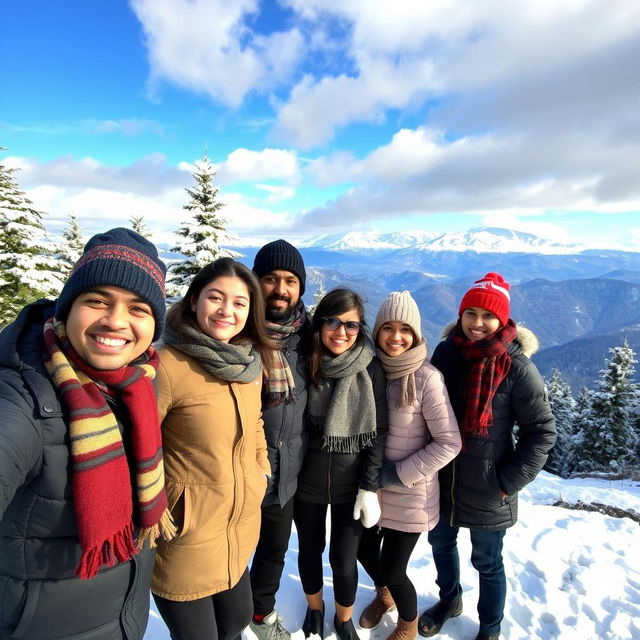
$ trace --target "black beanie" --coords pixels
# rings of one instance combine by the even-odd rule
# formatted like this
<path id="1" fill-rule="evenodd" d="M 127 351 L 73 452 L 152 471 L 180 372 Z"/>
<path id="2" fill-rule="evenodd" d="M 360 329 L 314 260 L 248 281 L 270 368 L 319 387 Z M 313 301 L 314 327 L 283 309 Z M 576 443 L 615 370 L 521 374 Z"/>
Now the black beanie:
<path id="1" fill-rule="evenodd" d="M 300 282 L 300 296 L 304 295 L 306 280 L 306 275 L 304 263 L 302 256 L 296 248 L 284 239 L 279 239 L 263 246 L 257 253 L 254 260 L 253 271 L 259 278 L 268 273 L 277 270 L 285 270 L 294 273 L 298 278 Z"/>
<path id="2" fill-rule="evenodd" d="M 94 235 L 85 246 L 83 254 L 74 266 L 57 300 L 55 318 L 65 323 L 74 300 L 86 289 L 102 286 L 114 286 L 133 292 L 150 305 L 155 321 L 154 342 L 161 335 L 164 325 L 166 307 L 165 302 L 165 281 L 166 267 L 159 257 L 154 245 L 136 232 L 125 228 L 115 228 L 105 233 Z"/>

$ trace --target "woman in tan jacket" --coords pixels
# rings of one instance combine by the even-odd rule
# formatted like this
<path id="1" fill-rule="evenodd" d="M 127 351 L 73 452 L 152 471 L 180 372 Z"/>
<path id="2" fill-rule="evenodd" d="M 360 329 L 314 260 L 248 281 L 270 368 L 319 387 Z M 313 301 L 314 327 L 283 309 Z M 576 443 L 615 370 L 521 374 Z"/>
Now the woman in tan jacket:
<path id="1" fill-rule="evenodd" d="M 264 304 L 258 283 L 247 267 L 229 258 L 221 258 L 202 269 L 194 278 L 184 298 L 168 311 L 157 377 L 168 501 L 179 532 L 175 540 L 159 542 L 152 586 L 155 602 L 174 640 L 223 640 L 235 638 L 249 622 L 253 610 L 247 563 L 257 544 L 260 528 L 260 507 L 270 473 L 261 416 L 261 377 L 263 366 L 270 363 L 271 345 L 264 330 Z"/>

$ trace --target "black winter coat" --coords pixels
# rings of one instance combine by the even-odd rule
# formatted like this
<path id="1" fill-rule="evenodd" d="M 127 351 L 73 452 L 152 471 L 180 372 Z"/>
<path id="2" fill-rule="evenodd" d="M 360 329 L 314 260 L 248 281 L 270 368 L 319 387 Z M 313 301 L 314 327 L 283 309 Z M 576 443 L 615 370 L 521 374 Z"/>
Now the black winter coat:
<path id="1" fill-rule="evenodd" d="M 488 438 L 466 436 L 462 453 L 439 472 L 441 509 L 441 516 L 453 526 L 483 529 L 500 530 L 512 526 L 517 520 L 517 492 L 534 479 L 544 465 L 556 438 L 555 424 L 541 376 L 529 357 L 537 348 L 537 339 L 529 330 L 519 327 L 517 339 L 509 346 L 508 351 L 512 359 L 510 371 L 497 390 L 492 403 L 494 423 L 489 428 Z M 463 393 L 468 367 L 454 343 L 452 333 L 436 347 L 431 363 L 442 372 L 452 405 L 459 423 L 462 424 L 464 410 Z M 517 422 L 518 428 L 517 439 L 514 444 L 514 426 Z"/>
<path id="2" fill-rule="evenodd" d="M 308 419 L 309 447 L 298 480 L 298 489 L 296 499 L 322 504 L 351 502 L 355 500 L 359 488 L 371 491 L 377 491 L 379 487 L 379 477 L 384 455 L 384 451 L 388 429 L 387 420 L 386 378 L 378 359 L 374 358 L 367 368 L 373 387 L 376 409 L 376 438 L 374 444 L 354 454 L 330 452 L 323 449 L 323 440 L 321 432 Z"/>
<path id="3" fill-rule="evenodd" d="M 73 575 L 81 554 L 72 497 L 69 471 L 70 459 L 66 411 L 44 368 L 42 330 L 44 320 L 53 314 L 53 302 L 40 301 L 24 308 L 14 323 L 8 326 L 0 335 L 0 639 L 52 640 L 61 638 L 79 640 L 141 640 L 146 627 L 149 609 L 149 586 L 156 552 L 147 549 L 131 560 L 103 570 L 91 580 L 81 580 Z M 123 412 L 112 406 L 119 420 Z"/>
<path id="4" fill-rule="evenodd" d="M 283 351 L 291 370 L 295 386 L 293 400 L 273 407 L 267 407 L 263 397 L 263 411 L 262 415 L 272 475 L 263 503 L 266 506 L 278 503 L 283 506 L 294 496 L 297 486 L 297 478 L 306 452 L 307 438 L 304 421 L 304 416 L 307 399 L 308 369 L 307 355 L 309 324 L 308 319 L 302 328 L 284 341 Z"/>

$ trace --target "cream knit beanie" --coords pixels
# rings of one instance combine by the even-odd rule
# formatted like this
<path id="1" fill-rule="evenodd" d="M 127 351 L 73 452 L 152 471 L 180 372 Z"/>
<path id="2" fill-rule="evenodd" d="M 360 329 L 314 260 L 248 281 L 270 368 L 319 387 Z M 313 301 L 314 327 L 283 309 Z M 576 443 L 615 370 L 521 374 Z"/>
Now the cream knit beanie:
<path id="1" fill-rule="evenodd" d="M 391 292 L 383 302 L 378 311 L 372 335 L 375 342 L 377 339 L 377 334 L 380 328 L 384 323 L 392 321 L 398 321 L 409 325 L 416 337 L 416 344 L 420 342 L 422 338 L 420 323 L 420 314 L 416 303 L 410 294 L 407 290 L 400 292 Z"/>

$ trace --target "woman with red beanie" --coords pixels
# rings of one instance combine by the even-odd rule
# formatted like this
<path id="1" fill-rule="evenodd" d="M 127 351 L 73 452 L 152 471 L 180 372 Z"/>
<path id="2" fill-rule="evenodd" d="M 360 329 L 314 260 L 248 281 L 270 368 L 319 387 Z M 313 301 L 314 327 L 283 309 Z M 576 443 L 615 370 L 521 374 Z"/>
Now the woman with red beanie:
<path id="1" fill-rule="evenodd" d="M 445 331 L 446 338 L 437 347 L 430 362 L 441 371 L 460 427 L 463 452 L 439 472 L 441 495 L 439 523 L 428 534 L 436 567 L 439 601 L 424 612 L 419 621 L 419 634 L 428 637 L 435 636 L 448 618 L 460 615 L 462 611 L 462 594 L 457 539 L 460 526 L 469 529 L 472 547 L 471 562 L 479 574 L 480 589 L 477 607 L 480 625 L 476 640 L 495 640 L 499 639 L 506 595 L 506 580 L 502 557 L 503 540 L 506 530 L 517 521 L 517 492 L 534 479 L 542 468 L 555 441 L 555 423 L 540 374 L 529 358 L 537 350 L 538 342 L 532 332 L 516 325 L 510 317 L 510 287 L 500 274 L 491 272 L 476 282 L 462 297 L 457 323 Z M 518 429 L 514 441 L 514 427 L 517 423 Z"/>

